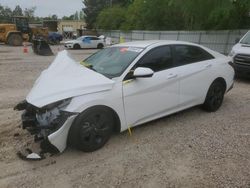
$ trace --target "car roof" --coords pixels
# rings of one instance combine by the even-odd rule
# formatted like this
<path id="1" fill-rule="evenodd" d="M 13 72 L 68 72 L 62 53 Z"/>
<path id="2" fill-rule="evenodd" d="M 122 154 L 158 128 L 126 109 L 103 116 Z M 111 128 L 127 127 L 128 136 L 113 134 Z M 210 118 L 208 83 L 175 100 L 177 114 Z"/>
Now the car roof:
<path id="1" fill-rule="evenodd" d="M 181 41 L 169 40 L 147 40 L 143 41 L 137 41 L 122 43 L 114 45 L 114 46 L 119 47 L 131 47 L 146 48 L 152 45 L 162 45 L 177 44 L 181 44 L 194 45 L 198 46 L 198 45 L 193 43 Z"/>
<path id="2" fill-rule="evenodd" d="M 84 35 L 79 37 L 96 37 L 99 38 L 97 36 L 91 35 Z"/>

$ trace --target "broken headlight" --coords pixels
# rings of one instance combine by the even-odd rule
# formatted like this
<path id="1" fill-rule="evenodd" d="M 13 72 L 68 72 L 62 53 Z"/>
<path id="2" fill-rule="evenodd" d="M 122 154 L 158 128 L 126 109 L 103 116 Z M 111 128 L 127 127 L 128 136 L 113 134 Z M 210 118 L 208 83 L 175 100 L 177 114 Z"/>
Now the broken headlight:
<path id="1" fill-rule="evenodd" d="M 45 111 L 50 110 L 54 108 L 56 108 L 61 109 L 65 107 L 71 102 L 71 97 L 70 99 L 66 99 L 52 103 L 45 106 L 39 109 L 42 111 Z"/>

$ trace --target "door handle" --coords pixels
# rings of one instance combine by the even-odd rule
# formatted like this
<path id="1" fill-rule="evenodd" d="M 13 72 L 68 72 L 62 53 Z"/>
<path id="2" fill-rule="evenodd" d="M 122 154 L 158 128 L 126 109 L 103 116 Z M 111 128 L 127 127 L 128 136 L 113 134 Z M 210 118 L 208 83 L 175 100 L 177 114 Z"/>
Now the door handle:
<path id="1" fill-rule="evenodd" d="M 172 79 L 177 77 L 179 75 L 175 74 L 169 74 L 167 78 L 168 79 Z"/>
<path id="2" fill-rule="evenodd" d="M 209 64 L 205 65 L 205 68 L 211 68 L 212 66 L 212 64 Z"/>

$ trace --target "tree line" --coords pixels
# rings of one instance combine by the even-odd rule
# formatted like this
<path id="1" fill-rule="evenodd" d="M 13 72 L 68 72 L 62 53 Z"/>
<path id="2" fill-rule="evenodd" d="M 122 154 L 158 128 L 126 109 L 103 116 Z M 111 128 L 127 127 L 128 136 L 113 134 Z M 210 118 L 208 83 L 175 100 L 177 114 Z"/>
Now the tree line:
<path id="1" fill-rule="evenodd" d="M 93 29 L 93 28 L 111 30 L 119 29 L 124 30 L 210 30 L 233 29 L 244 29 L 250 27 L 250 0 L 175 0 L 84 0 L 85 9 L 83 9 L 85 13 L 85 18 L 88 28 Z"/>
<path id="2" fill-rule="evenodd" d="M 55 14 L 45 17 L 41 17 L 35 16 L 35 13 L 36 7 L 27 8 L 23 9 L 18 5 L 12 10 L 11 8 L 4 6 L 3 7 L 0 3 L 0 23 L 9 23 L 12 21 L 12 17 L 15 16 L 23 16 L 28 17 L 30 22 L 35 23 L 39 23 L 43 21 L 44 20 L 58 20 L 58 16 Z M 75 13 L 69 16 L 63 16 L 62 19 L 65 20 L 84 20 L 84 15 L 83 11 L 76 11 Z"/>

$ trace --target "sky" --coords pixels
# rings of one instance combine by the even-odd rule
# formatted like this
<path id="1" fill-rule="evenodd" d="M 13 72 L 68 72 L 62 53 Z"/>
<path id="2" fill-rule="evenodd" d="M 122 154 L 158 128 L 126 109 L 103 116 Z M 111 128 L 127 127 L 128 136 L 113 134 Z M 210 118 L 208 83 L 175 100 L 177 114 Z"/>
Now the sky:
<path id="1" fill-rule="evenodd" d="M 36 7 L 35 14 L 35 16 L 39 16 L 44 17 L 55 14 L 60 18 L 63 16 L 68 16 L 75 13 L 76 11 L 80 11 L 83 7 L 83 5 L 82 0 L 0 0 L 0 4 L 3 6 L 7 6 L 13 9 L 19 4 L 22 9 L 26 8 L 30 8 L 34 6 Z"/>

